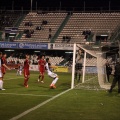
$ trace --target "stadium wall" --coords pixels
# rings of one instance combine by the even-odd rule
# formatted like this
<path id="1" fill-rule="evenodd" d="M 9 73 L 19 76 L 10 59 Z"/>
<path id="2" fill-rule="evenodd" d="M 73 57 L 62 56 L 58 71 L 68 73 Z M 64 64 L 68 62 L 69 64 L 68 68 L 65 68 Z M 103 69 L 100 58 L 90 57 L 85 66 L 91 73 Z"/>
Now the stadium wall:
<path id="1" fill-rule="evenodd" d="M 53 49 L 58 50 L 73 50 L 73 44 L 69 44 L 59 43 L 32 43 L 28 42 L 30 43 L 24 42 L 0 42 L 0 48 L 7 48 L 12 49 L 10 48 L 15 49 L 44 49 L 48 50 L 46 49 L 51 50 Z"/>

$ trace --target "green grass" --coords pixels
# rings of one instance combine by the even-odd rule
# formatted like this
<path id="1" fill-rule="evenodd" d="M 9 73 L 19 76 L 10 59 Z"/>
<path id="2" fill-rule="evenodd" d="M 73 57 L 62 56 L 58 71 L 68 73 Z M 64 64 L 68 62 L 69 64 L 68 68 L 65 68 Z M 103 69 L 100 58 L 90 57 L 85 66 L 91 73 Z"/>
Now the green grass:
<path id="1" fill-rule="evenodd" d="M 61 120 L 119 120 L 119 113 L 120 101 L 119 103 L 120 97 L 115 95 L 110 95 L 104 91 L 97 91 L 79 90 L 73 90 L 61 96 L 55 100 L 50 102 L 50 103 L 45 105 L 29 114 L 21 118 L 20 120 L 34 120 L 32 119 L 40 120 L 38 119 L 45 120 L 54 120 L 52 119 Z"/>
<path id="2" fill-rule="evenodd" d="M 119 117 L 120 97 L 117 93 L 117 89 L 114 90 L 113 93 L 109 94 L 106 90 L 94 90 L 78 89 L 74 89 L 60 96 L 44 105 L 37 109 L 31 112 L 19 119 L 20 120 L 54 120 L 52 119 L 59 120 L 119 120 Z M 69 73 L 58 73 L 59 77 L 59 79 L 56 85 L 58 87 L 55 89 L 50 89 L 49 86 L 52 80 L 46 74 L 45 77 L 45 84 L 37 83 L 38 72 L 31 72 L 29 83 L 29 88 L 24 88 L 23 85 L 23 76 L 16 76 L 16 75 L 15 71 L 7 71 L 6 76 L 5 74 L 4 85 L 5 91 L 0 91 L 0 120 L 8 120 L 13 117 L 45 101 L 62 92 L 70 88 L 71 80 L 71 74 Z"/>
<path id="3" fill-rule="evenodd" d="M 0 120 L 5 119 L 3 120 L 7 120 L 14 116 L 15 116 L 26 110 L 31 108 L 32 107 L 36 106 L 36 105 L 41 103 L 50 98 L 70 88 L 70 81 L 71 77 L 70 74 L 66 73 L 58 73 L 59 77 L 59 79 L 56 85 L 57 87 L 57 89 L 53 89 L 55 90 L 49 88 L 50 82 L 51 84 L 52 79 L 45 75 L 45 83 L 43 84 L 37 82 L 38 77 L 39 73 L 37 72 L 31 72 L 30 78 L 28 84 L 29 84 L 29 88 L 27 88 L 23 87 L 23 83 L 24 79 L 23 76 L 16 76 L 16 71 L 7 71 L 7 72 L 4 79 L 4 88 L 7 90 L 3 91 L 0 91 L 0 104 L 1 102 L 0 109 Z M 22 95 L 24 94 L 31 94 L 29 95 Z M 37 96 L 38 95 L 44 95 L 42 96 Z M 36 96 L 32 96 L 32 95 L 36 95 Z M 63 78 L 65 79 L 62 79 Z M 44 96 L 45 95 L 47 96 Z"/>

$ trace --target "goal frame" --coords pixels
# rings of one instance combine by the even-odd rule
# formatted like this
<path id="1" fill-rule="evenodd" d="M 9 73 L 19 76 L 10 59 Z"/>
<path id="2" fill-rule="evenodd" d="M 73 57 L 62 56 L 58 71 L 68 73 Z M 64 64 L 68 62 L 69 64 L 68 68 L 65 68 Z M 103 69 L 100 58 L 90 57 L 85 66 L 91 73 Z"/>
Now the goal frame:
<path id="1" fill-rule="evenodd" d="M 75 75 L 75 62 L 76 56 L 77 46 L 81 48 L 80 49 L 84 50 L 84 59 L 83 63 L 82 78 L 82 83 L 86 82 L 85 81 L 85 74 L 86 60 L 86 55 L 87 53 L 91 55 L 97 59 L 97 66 L 96 64 L 97 70 L 97 76 L 99 85 L 101 88 L 108 89 L 110 88 L 110 84 L 106 84 L 105 82 L 106 76 L 105 78 L 106 74 L 106 73 L 103 69 L 105 65 L 102 64 L 102 59 L 104 59 L 102 56 L 102 52 L 99 51 L 99 54 L 95 54 L 84 48 L 82 45 L 74 43 L 73 48 L 73 57 L 72 72 L 71 87 L 72 90 L 75 86 L 75 79 L 74 81 Z"/>

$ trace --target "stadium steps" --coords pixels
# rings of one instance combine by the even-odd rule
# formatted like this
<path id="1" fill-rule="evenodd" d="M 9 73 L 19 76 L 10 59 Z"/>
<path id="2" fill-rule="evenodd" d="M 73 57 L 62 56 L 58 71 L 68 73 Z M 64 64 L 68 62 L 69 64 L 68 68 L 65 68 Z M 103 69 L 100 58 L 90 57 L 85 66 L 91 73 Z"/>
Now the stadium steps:
<path id="1" fill-rule="evenodd" d="M 19 27 L 21 23 L 24 19 L 26 17 L 25 13 L 24 15 L 21 15 L 18 20 L 15 24 L 15 27 Z M 21 38 L 23 34 L 23 32 L 19 32 L 17 36 L 16 37 L 17 40 Z"/>
<path id="2" fill-rule="evenodd" d="M 66 24 L 71 16 L 69 15 L 67 15 L 61 25 L 58 29 L 54 36 L 52 37 L 51 42 L 52 43 L 54 43 L 57 38 L 58 37 L 60 33 L 63 29 Z"/>
<path id="3" fill-rule="evenodd" d="M 20 27 L 19 26 L 26 16 L 25 13 L 23 16 L 22 14 L 16 22 L 14 26 L 16 27 Z"/>
<path id="4" fill-rule="evenodd" d="M 119 24 L 116 28 L 114 32 L 111 36 L 110 40 L 111 42 L 115 41 L 119 38 L 120 30 L 120 22 Z"/>
<path id="5" fill-rule="evenodd" d="M 120 27 L 113 39 L 110 40 L 113 42 L 114 42 L 118 40 L 120 41 Z"/>
<path id="6" fill-rule="evenodd" d="M 20 39 L 22 37 L 23 33 L 24 32 L 18 32 L 20 33 L 16 36 L 16 40 Z"/>

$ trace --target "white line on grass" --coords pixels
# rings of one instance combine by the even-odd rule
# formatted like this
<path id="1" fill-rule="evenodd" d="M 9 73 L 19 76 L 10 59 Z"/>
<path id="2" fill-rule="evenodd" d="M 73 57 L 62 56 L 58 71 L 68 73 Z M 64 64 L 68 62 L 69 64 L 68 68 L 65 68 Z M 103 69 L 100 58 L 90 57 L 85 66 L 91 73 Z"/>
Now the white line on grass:
<path id="1" fill-rule="evenodd" d="M 23 94 L 11 93 L 0 93 L 0 94 L 7 95 L 12 95 L 25 96 L 43 96 L 48 97 L 52 97 L 54 96 L 46 95 L 40 95 L 28 94 Z"/>
<path id="2" fill-rule="evenodd" d="M 87 80 L 86 79 L 84 83 L 87 83 L 88 82 L 93 79 L 97 78 L 97 76 L 94 77 Z M 84 84 L 82 83 L 77 84 L 75 87 L 79 87 L 77 86 Z"/>
<path id="3" fill-rule="evenodd" d="M 72 89 L 69 89 L 65 91 L 49 99 L 45 101 L 30 109 L 29 109 L 22 113 L 10 119 L 11 120 L 16 120 L 20 118 L 33 111 L 37 109 L 51 101 L 62 95 L 71 90 Z"/>
<path id="4" fill-rule="evenodd" d="M 99 76 L 94 76 L 96 77 L 93 77 L 89 79 L 85 80 L 85 82 L 87 82 L 94 79 L 98 77 Z"/>
<path id="5" fill-rule="evenodd" d="M 15 78 L 3 79 L 5 80 L 9 80 L 14 79 L 25 78 L 23 77 L 17 77 L 19 78 Z"/>

